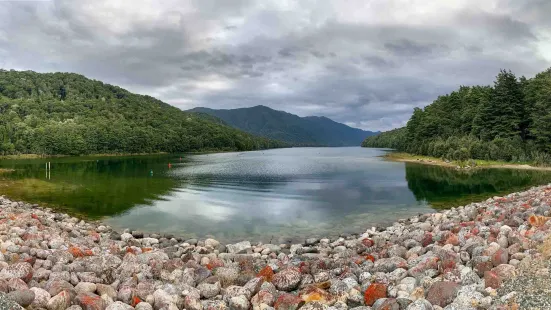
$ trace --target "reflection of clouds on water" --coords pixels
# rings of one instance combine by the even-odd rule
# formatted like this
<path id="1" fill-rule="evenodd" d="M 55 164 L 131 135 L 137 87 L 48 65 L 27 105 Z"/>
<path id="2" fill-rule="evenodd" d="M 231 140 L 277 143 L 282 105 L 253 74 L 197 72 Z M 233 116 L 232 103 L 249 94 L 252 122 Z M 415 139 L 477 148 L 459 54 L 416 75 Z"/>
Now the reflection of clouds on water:
<path id="1" fill-rule="evenodd" d="M 154 206 L 135 209 L 112 221 L 118 225 L 136 225 L 145 220 L 158 223 L 157 230 L 167 230 L 184 227 L 186 232 L 196 232 L 200 235 L 212 234 L 222 239 L 234 239 L 253 238 L 265 240 L 272 235 L 292 237 L 312 235 L 333 235 L 342 232 L 356 232 L 388 219 L 389 213 L 405 213 L 412 214 L 414 210 L 429 210 L 418 204 L 407 186 L 403 164 L 387 163 L 378 158 L 380 151 L 357 148 L 321 148 L 317 149 L 292 149 L 245 153 L 238 156 L 233 153 L 194 156 L 190 162 L 176 167 L 169 172 L 171 176 L 180 180 L 183 184 L 168 199 L 155 202 Z M 144 219 L 138 218 L 139 213 Z"/>

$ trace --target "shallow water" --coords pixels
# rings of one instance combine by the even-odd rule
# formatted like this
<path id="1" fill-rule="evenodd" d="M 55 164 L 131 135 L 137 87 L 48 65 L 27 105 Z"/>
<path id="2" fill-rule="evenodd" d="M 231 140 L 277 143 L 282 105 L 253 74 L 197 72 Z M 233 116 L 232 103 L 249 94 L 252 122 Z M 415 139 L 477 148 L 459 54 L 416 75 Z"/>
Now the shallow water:
<path id="1" fill-rule="evenodd" d="M 171 155 L 124 157 L 85 157 L 42 160 L 5 160 L 0 163 L 0 167 L 16 169 L 14 173 L 3 175 L 2 193 L 18 199 L 61 206 L 73 212 L 104 219 L 108 224 L 118 228 L 128 227 L 145 231 L 181 234 L 191 237 L 211 235 L 223 241 L 231 241 L 247 239 L 280 242 L 299 240 L 309 236 L 334 236 L 343 233 L 356 233 L 375 225 L 383 225 L 408 216 L 483 199 L 500 193 L 514 191 L 534 185 L 551 182 L 551 174 L 542 172 L 493 169 L 478 170 L 474 172 L 460 172 L 447 168 L 383 161 L 379 156 L 385 153 L 383 149 L 347 148 L 298 148 L 239 153 L 227 153 L 200 155 Z M 45 161 L 53 162 L 50 174 L 46 174 Z"/>

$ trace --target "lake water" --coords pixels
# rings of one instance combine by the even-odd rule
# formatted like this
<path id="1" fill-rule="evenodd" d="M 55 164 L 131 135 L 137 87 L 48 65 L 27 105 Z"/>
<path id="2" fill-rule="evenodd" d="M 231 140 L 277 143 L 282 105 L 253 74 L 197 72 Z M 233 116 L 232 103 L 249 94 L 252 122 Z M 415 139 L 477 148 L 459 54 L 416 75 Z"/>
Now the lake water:
<path id="1" fill-rule="evenodd" d="M 523 171 L 499 169 L 484 169 L 468 172 L 446 168 L 384 161 L 380 157 L 386 150 L 354 147 L 350 148 L 303 148 L 281 149 L 251 152 L 196 155 L 168 155 L 125 157 L 87 157 L 23 160 L 2 160 L 0 167 L 14 169 L 13 173 L 2 175 L 0 193 L 17 199 L 51 205 L 93 218 L 101 218 L 115 228 L 130 228 L 150 232 L 164 232 L 193 237 L 213 236 L 222 241 L 255 240 L 278 242 L 299 240 L 311 236 L 336 236 L 342 233 L 357 233 L 376 225 L 389 224 L 399 218 L 484 199 L 497 194 L 518 190 L 534 185 L 551 182 L 551 174 L 537 171 Z M 47 174 L 45 168 L 46 161 L 51 161 L 51 172 Z"/>

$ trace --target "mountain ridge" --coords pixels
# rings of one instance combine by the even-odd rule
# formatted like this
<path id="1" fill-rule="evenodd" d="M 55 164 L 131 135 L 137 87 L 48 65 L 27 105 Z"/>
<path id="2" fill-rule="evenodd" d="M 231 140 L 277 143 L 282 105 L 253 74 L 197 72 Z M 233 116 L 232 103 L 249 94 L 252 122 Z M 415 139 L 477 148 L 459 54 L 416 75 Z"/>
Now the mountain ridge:
<path id="1" fill-rule="evenodd" d="M 289 143 L 295 146 L 360 146 L 363 140 L 367 137 L 379 133 L 377 132 L 366 131 L 337 122 L 324 116 L 310 116 L 302 117 L 285 111 L 277 110 L 271 108 L 263 105 L 257 105 L 252 107 L 229 109 L 215 109 L 204 107 L 197 107 L 186 111 L 189 112 L 207 114 L 221 119 L 225 124 L 252 134 Z"/>
<path id="2" fill-rule="evenodd" d="M 254 136 L 221 123 L 215 118 L 199 117 L 147 95 L 138 95 L 119 87 L 88 78 L 82 75 L 73 73 L 39 73 L 32 71 L 0 70 L 0 155 L 25 154 L 64 155 L 138 153 L 177 153 L 195 151 L 242 151 L 289 146 L 284 143 Z"/>

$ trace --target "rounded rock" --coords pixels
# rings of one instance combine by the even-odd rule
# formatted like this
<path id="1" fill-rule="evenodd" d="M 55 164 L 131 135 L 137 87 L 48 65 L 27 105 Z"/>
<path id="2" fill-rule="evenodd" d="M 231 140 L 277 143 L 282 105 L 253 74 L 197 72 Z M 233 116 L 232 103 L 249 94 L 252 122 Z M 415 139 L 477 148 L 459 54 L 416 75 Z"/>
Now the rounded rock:
<path id="1" fill-rule="evenodd" d="M 49 300 L 50 300 L 51 296 L 46 290 L 37 287 L 33 287 L 29 289 L 34 292 L 35 296 L 33 301 L 31 304 L 32 308 L 46 308 Z"/>
<path id="2" fill-rule="evenodd" d="M 114 302 L 105 308 L 105 310 L 131 310 L 135 309 L 131 306 L 120 301 L 115 301 L 117 302 Z"/>
<path id="3" fill-rule="evenodd" d="M 230 310 L 248 310 L 250 306 L 250 304 L 248 300 L 245 296 L 241 295 L 242 296 L 238 296 L 230 298 L 229 302 L 229 306 Z"/>
<path id="4" fill-rule="evenodd" d="M 290 267 L 277 273 L 273 277 L 272 282 L 278 290 L 287 291 L 291 291 L 297 287 L 301 281 L 302 275 L 299 269 L 294 267 Z"/>
<path id="5" fill-rule="evenodd" d="M 96 284 L 89 282 L 79 282 L 74 288 L 77 293 L 91 293 L 95 292 L 97 288 Z"/>
<path id="6" fill-rule="evenodd" d="M 5 279 L 7 280 L 17 278 L 27 282 L 31 280 L 33 275 L 33 270 L 32 265 L 26 262 L 20 263 L 15 263 L 2 270 L 0 273 L 0 279 Z"/>
<path id="7" fill-rule="evenodd" d="M 307 303 L 305 305 L 300 308 L 300 309 L 305 310 L 327 310 L 328 308 L 328 306 L 318 301 L 315 301 Z"/>
<path id="8" fill-rule="evenodd" d="M 406 310 L 433 310 L 434 308 L 432 304 L 428 301 L 425 299 L 419 299 L 415 301 L 407 306 Z"/>
<path id="9" fill-rule="evenodd" d="M 0 294 L 0 309 L 11 310 L 23 310 L 23 308 L 14 301 L 9 298 L 8 298 L 7 294 L 1 293 Z"/>
<path id="10" fill-rule="evenodd" d="M 69 292 L 65 290 L 63 290 L 58 294 L 52 297 L 48 302 L 46 308 L 49 310 L 63 310 L 67 308 L 68 308 L 71 303 L 71 298 Z"/>
<path id="11" fill-rule="evenodd" d="M 27 307 L 32 304 L 35 298 L 35 292 L 31 290 L 27 289 L 25 290 L 21 290 L 10 292 L 8 295 L 8 297 L 23 307 Z"/>
<path id="12" fill-rule="evenodd" d="M 153 310 L 153 308 L 149 303 L 145 302 L 140 302 L 135 306 L 135 310 Z"/>

